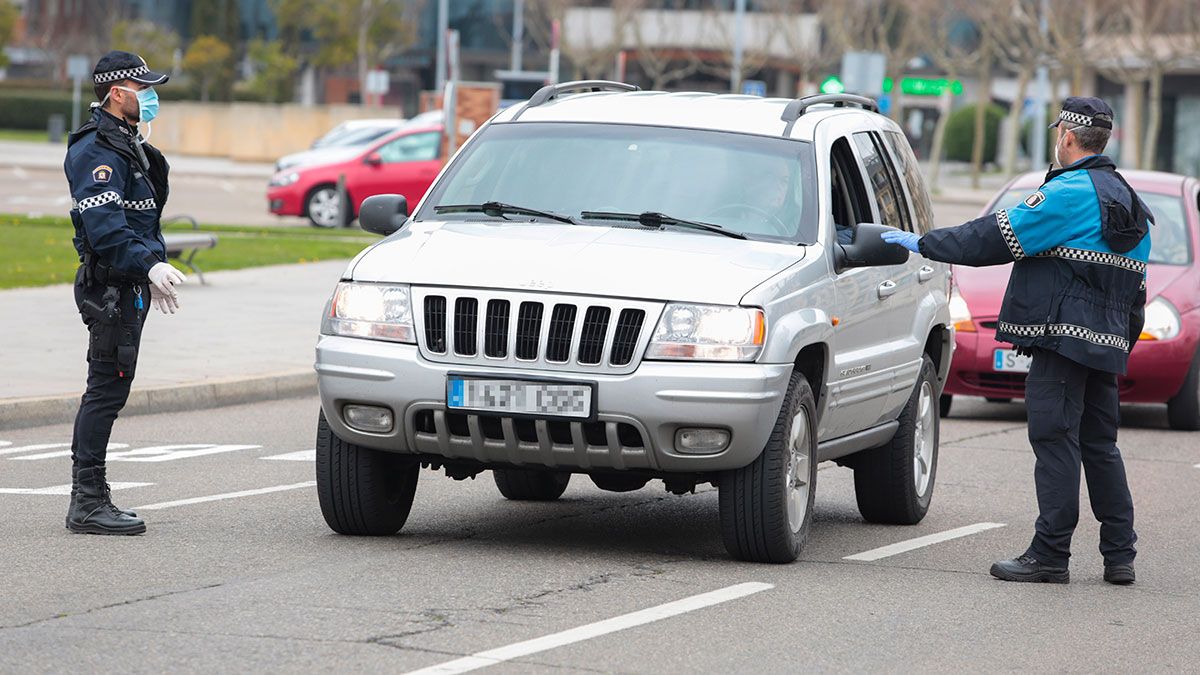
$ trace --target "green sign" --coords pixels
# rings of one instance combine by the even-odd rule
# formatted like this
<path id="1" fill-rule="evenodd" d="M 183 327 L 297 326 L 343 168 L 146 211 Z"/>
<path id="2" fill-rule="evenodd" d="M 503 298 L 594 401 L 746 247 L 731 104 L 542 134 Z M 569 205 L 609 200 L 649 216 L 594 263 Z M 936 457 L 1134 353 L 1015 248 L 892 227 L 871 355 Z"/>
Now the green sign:
<path id="1" fill-rule="evenodd" d="M 963 91 L 962 81 L 936 78 L 904 77 L 901 81 L 901 90 L 905 95 L 916 96 L 940 96 L 948 89 L 953 95 L 961 95 Z M 829 94 L 836 93 L 843 93 L 846 89 L 838 76 L 832 75 L 823 80 L 820 86 L 821 93 Z M 891 93 L 894 87 L 893 78 L 885 78 L 882 87 L 883 93 Z"/>

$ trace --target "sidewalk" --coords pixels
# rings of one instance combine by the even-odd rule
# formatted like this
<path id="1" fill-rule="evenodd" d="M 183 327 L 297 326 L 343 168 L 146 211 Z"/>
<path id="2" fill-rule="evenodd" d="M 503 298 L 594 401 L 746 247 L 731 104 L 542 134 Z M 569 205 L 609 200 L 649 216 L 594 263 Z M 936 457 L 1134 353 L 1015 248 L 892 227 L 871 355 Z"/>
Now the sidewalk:
<path id="1" fill-rule="evenodd" d="M 127 413 L 190 409 L 315 392 L 314 347 L 324 305 L 348 260 L 209 273 L 206 287 L 191 281 L 181 290 L 181 313 L 165 316 L 152 309 L 144 334 L 138 368 Z M 34 424 L 68 422 L 72 419 L 86 380 L 85 350 L 88 336 L 74 305 L 71 286 L 58 286 L 0 291 L 0 315 L 5 316 L 5 334 L 0 351 L 0 429 Z"/>
<path id="2" fill-rule="evenodd" d="M 260 178 L 266 181 L 274 174 L 274 165 L 269 163 L 237 162 L 228 159 L 171 154 L 168 158 L 171 168 L 172 175 L 207 176 L 226 178 Z M 52 169 L 62 172 L 66 144 L 43 142 L 13 141 L 0 141 L 0 157 L 6 157 L 6 167 L 17 167 L 27 169 Z"/>

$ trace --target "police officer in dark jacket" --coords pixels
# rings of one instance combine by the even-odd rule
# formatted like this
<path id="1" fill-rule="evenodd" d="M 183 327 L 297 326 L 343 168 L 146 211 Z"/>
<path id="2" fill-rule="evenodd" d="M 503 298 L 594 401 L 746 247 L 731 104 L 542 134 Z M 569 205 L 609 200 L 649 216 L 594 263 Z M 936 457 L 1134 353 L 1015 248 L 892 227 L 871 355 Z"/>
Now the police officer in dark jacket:
<path id="1" fill-rule="evenodd" d="M 1112 129 L 1113 110 L 1097 97 L 1067 98 L 1053 127 L 1058 129 L 1055 155 L 1057 167 L 1048 173 L 1042 186 L 1014 208 L 1002 210 L 953 228 L 936 230 L 921 237 L 903 232 L 886 232 L 882 238 L 940 262 L 976 266 L 1015 262 L 1000 314 L 996 338 L 1033 355 L 1026 385 L 1029 438 L 1036 457 L 1035 478 L 1039 512 L 1032 543 L 1023 555 L 993 564 L 991 574 L 1002 580 L 1067 583 L 1071 537 L 1078 521 L 1081 462 L 1094 515 L 1101 522 L 1100 549 L 1105 561 L 1104 579 L 1117 585 L 1134 582 L 1135 535 L 1133 509 L 1123 461 L 1116 444 L 1119 421 L 1117 376 L 1125 373 L 1128 356 L 1142 330 L 1152 214 L 1103 153 Z"/>
<path id="2" fill-rule="evenodd" d="M 92 75 L 97 102 L 88 121 L 69 136 L 64 167 L 73 200 L 74 245 L 81 259 L 74 287 L 76 303 L 89 333 L 87 386 L 76 417 L 72 445 L 73 487 L 66 525 L 71 532 L 101 534 L 142 534 L 147 527 L 135 514 L 114 507 L 106 480 L 105 459 L 112 425 L 127 401 L 135 372 L 141 333 L 151 302 L 164 314 L 178 310 L 177 286 L 186 278 L 167 262 L 159 220 L 168 195 L 168 165 L 161 153 L 138 132 L 138 123 L 150 123 L 157 113 L 158 101 L 153 86 L 166 82 L 169 76 L 150 70 L 144 60 L 130 52 L 112 51 L 99 60 Z"/>

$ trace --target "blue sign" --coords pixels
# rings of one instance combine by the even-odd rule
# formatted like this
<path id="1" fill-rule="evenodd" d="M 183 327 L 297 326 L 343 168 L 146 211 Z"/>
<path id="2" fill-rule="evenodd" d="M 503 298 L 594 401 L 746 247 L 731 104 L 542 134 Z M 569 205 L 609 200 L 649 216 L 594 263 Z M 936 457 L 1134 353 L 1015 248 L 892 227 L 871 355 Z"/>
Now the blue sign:
<path id="1" fill-rule="evenodd" d="M 751 96 L 764 97 L 766 96 L 766 84 L 764 81 L 756 80 L 747 80 L 742 83 L 742 94 Z"/>
<path id="2" fill-rule="evenodd" d="M 890 95 L 884 95 L 880 96 L 877 100 L 879 106 L 879 110 L 881 114 L 887 114 L 890 112 L 891 104 Z"/>

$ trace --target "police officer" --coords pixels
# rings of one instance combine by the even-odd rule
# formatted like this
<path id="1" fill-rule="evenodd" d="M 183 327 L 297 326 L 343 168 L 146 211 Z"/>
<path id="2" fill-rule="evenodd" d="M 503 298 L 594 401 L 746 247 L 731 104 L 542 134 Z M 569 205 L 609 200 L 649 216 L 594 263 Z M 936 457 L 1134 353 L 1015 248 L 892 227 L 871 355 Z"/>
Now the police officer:
<path id="1" fill-rule="evenodd" d="M 1067 583 L 1071 537 L 1078 521 L 1081 462 L 1094 515 L 1100 522 L 1100 549 L 1105 561 L 1104 580 L 1116 584 L 1133 584 L 1135 548 L 1133 505 L 1116 439 L 1119 422 L 1117 376 L 1125 373 L 1128 355 L 1140 335 L 1144 319 L 1146 265 L 1151 245 L 1148 227 L 1154 222 L 1150 211 L 1102 153 L 1112 130 L 1113 110 L 1097 97 L 1067 98 L 1056 121 L 1055 163 L 1041 187 L 1013 208 L 1001 210 L 953 228 L 936 230 L 921 237 L 905 232 L 886 232 L 882 238 L 940 262 L 976 266 L 1015 262 L 1000 313 L 996 338 L 1033 355 L 1026 383 L 1028 435 L 1036 457 L 1035 476 L 1039 513 L 1032 542 L 1023 555 L 994 563 L 990 574 L 1006 581 Z"/>
<path id="2" fill-rule="evenodd" d="M 89 332 L 87 385 L 75 421 L 72 445 L 73 489 L 65 526 L 74 533 L 141 535 L 147 527 L 135 514 L 114 507 L 106 480 L 105 457 L 113 423 L 127 401 L 136 367 L 141 334 L 151 301 L 163 313 L 174 313 L 179 308 L 176 286 L 186 278 L 167 262 L 159 220 L 168 195 L 168 165 L 162 154 L 137 131 L 139 122 L 148 125 L 158 112 L 158 98 L 152 86 L 165 83 L 169 76 L 150 70 L 143 59 L 129 52 L 111 51 L 97 62 L 93 74 L 95 102 L 89 120 L 69 136 L 64 166 L 73 202 L 71 217 L 75 232 L 73 242 L 81 260 L 74 286 L 75 301 Z"/>

